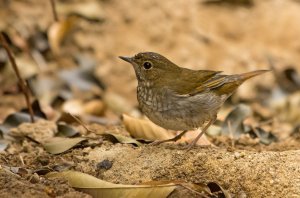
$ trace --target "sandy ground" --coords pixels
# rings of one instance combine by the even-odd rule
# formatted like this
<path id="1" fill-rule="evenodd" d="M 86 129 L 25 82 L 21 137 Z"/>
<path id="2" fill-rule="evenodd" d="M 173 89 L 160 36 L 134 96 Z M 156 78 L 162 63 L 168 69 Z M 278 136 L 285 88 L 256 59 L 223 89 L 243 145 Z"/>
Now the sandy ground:
<path id="1" fill-rule="evenodd" d="M 300 5 L 298 1 L 289 0 L 285 1 L 279 0 L 254 1 L 254 6 L 227 5 L 207 5 L 198 0 L 173 0 L 163 1 L 157 0 L 123 1 L 113 0 L 91 1 L 58 1 L 57 6 L 79 3 L 83 5 L 88 2 L 95 2 L 98 6 L 97 15 L 101 22 L 93 22 L 83 19 L 76 20 L 76 24 L 73 30 L 65 39 L 58 55 L 52 55 L 45 60 L 50 72 L 74 66 L 74 55 L 83 54 L 94 58 L 97 65 L 96 76 L 104 82 L 109 90 L 125 98 L 130 106 L 136 106 L 136 81 L 133 69 L 117 58 L 120 55 L 132 55 L 144 51 L 153 51 L 161 53 L 181 66 L 196 69 L 206 69 L 221 70 L 228 74 L 244 72 L 257 69 L 269 69 L 268 56 L 273 56 L 279 71 L 290 65 L 300 72 L 299 58 L 300 42 Z M 41 174 L 23 173 L 13 174 L 1 168 L 6 167 L 20 167 L 25 169 L 36 170 L 46 167 L 75 170 L 90 174 L 106 181 L 125 184 L 137 184 L 153 180 L 183 180 L 193 183 L 217 182 L 235 197 L 300 197 L 300 140 L 299 136 L 291 137 L 283 130 L 286 125 L 278 123 L 276 133 L 281 140 L 268 146 L 248 140 L 238 140 L 233 147 L 230 138 L 222 137 L 209 138 L 217 147 L 197 147 L 189 151 L 182 150 L 182 145 L 168 144 L 157 146 L 144 145 L 137 147 L 130 144 L 113 144 L 96 135 L 87 134 L 81 127 L 81 135 L 93 136 L 101 140 L 99 145 L 76 148 L 62 154 L 52 155 L 45 151 L 42 146 L 24 138 L 19 139 L 10 145 L 6 152 L 0 153 L 0 197 L 91 197 L 75 190 L 62 180 L 48 180 Z M 16 30 L 24 37 L 32 32 L 39 31 L 45 32 L 53 22 L 49 1 L 18 0 L 0 2 L 0 7 L 5 6 L 0 12 L 0 29 L 12 33 Z M 276 87 L 274 75 L 268 74 L 262 79 L 254 79 L 243 86 L 234 97 L 246 102 L 258 96 L 255 87 L 269 90 Z M 14 130 L 40 140 L 44 140 L 53 136 L 56 129 L 54 121 L 24 125 Z M 21 95 L 3 95 L 0 102 L 1 110 L 0 115 L 2 120 L 10 113 L 21 109 L 25 104 Z M 113 165 L 105 170 L 97 165 L 106 159 Z M 5 88 L 11 86 L 5 82 L 9 77 L 1 74 L 0 80 Z M 70 12 L 65 9 L 59 9 L 59 18 L 63 18 Z M 287 125 L 291 128 L 297 126 L 294 122 Z M 97 125 L 101 129 L 112 130 L 104 126 Z M 120 131 L 128 135 L 121 124 Z M 108 120 L 112 116 L 107 113 Z"/>
<path id="2" fill-rule="evenodd" d="M 114 144 L 105 141 L 99 146 L 93 147 L 77 148 L 63 154 L 53 155 L 46 152 L 42 146 L 27 140 L 23 140 L 21 145 L 17 143 L 11 146 L 5 155 L 1 155 L 0 162 L 2 166 L 17 167 L 21 167 L 36 171 L 48 167 L 55 167 L 59 170 L 68 169 L 79 171 L 93 175 L 101 179 L 115 183 L 130 184 L 139 184 L 154 180 L 155 181 L 166 180 L 172 181 L 177 180 L 182 180 L 196 184 L 212 182 L 217 182 L 226 189 L 233 195 L 243 197 L 297 197 L 300 193 L 299 183 L 300 184 L 299 166 L 300 156 L 299 150 L 279 151 L 254 151 L 237 149 L 228 145 L 221 147 L 201 147 L 195 148 L 189 151 L 182 150 L 183 146 L 181 145 L 168 144 L 159 146 L 151 146 L 147 145 L 138 147 L 132 145 Z M 18 180 L 14 174 L 1 171 L 2 177 L 1 182 L 2 190 L 0 191 L 1 197 L 7 197 L 24 192 L 29 195 L 39 197 L 38 192 L 49 196 L 53 195 L 67 197 L 75 195 L 79 197 L 83 194 L 77 194 L 63 182 L 59 180 L 48 180 L 39 175 L 24 174 L 22 179 Z M 37 140 L 41 135 L 39 128 L 45 128 L 43 135 L 47 132 L 51 134 L 50 126 L 54 123 L 41 121 L 35 124 L 28 124 L 22 125 L 14 131 L 29 134 Z M 104 161 L 108 161 L 111 166 L 98 166 Z M 14 189 L 17 184 L 18 190 Z M 30 190 L 27 189 L 29 184 Z"/>

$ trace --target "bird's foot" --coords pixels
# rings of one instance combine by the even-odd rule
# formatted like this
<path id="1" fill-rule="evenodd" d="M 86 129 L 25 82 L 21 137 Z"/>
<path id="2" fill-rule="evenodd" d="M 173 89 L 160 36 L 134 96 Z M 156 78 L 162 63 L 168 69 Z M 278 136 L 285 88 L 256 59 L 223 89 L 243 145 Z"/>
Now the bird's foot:
<path id="1" fill-rule="evenodd" d="M 155 141 L 154 141 L 148 144 L 148 145 L 152 146 L 156 146 L 166 142 L 167 141 L 161 140 L 157 140 Z"/>
<path id="2" fill-rule="evenodd" d="M 195 146 L 197 142 L 198 141 L 193 140 L 193 141 L 182 148 L 184 150 L 188 151 L 195 147 Z"/>
<path id="3" fill-rule="evenodd" d="M 172 138 L 164 140 L 155 141 L 149 144 L 149 145 L 154 146 L 156 146 L 163 143 L 170 142 L 175 142 L 179 140 L 186 132 L 189 132 L 186 130 L 184 131 Z"/>

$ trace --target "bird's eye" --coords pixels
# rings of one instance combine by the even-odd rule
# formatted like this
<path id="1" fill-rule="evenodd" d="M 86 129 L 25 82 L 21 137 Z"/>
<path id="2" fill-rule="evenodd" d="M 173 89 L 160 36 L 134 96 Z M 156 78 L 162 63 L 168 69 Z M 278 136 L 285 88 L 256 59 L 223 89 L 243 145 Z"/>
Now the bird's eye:
<path id="1" fill-rule="evenodd" d="M 152 63 L 148 61 L 144 62 L 143 65 L 144 69 L 146 69 L 147 70 L 152 68 Z"/>

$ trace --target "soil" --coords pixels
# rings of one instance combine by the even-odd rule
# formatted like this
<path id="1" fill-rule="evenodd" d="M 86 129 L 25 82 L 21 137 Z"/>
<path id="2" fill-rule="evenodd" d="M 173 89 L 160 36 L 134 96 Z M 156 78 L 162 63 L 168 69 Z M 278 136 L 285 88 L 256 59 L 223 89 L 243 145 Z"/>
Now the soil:
<path id="1" fill-rule="evenodd" d="M 198 147 L 189 151 L 183 150 L 183 145 L 169 144 L 154 146 L 147 145 L 139 147 L 128 144 L 115 144 L 105 141 L 99 146 L 94 147 L 76 148 L 59 155 L 52 155 L 45 151 L 42 146 L 28 140 L 23 140 L 21 144 L 17 143 L 12 145 L 5 154 L 1 156 L 0 162 L 3 167 L 20 167 L 36 171 L 40 170 L 46 167 L 50 167 L 56 170 L 74 170 L 90 174 L 106 181 L 124 184 L 139 184 L 152 181 L 170 180 L 168 181 L 181 180 L 198 184 L 215 181 L 232 194 L 238 197 L 297 197 L 300 193 L 299 182 L 300 162 L 300 150 L 274 151 L 270 148 L 265 149 L 261 148 L 260 151 L 240 149 L 225 144 L 220 147 Z M 41 175 L 25 174 L 21 177 L 1 170 L 1 197 L 10 197 L 18 195 L 42 197 L 51 196 L 60 196 L 67 197 L 72 196 L 81 197 L 88 196 L 74 190 L 61 180 L 47 180 Z M 29 134 L 36 140 L 41 135 L 37 129 L 54 126 L 50 121 L 40 121 L 34 124 L 24 124 L 14 130 Z M 48 135 L 54 133 L 50 130 L 45 130 L 43 136 L 48 131 Z M 276 144 L 271 144 L 274 149 Z"/>
<path id="2" fill-rule="evenodd" d="M 300 5 L 298 1 L 282 1 L 278 0 L 254 1 L 252 6 L 224 4 L 220 5 L 207 5 L 198 0 L 185 1 L 181 0 L 172 1 L 150 0 L 133 1 L 103 0 L 97 1 L 101 8 L 98 13 L 101 17 L 102 22 L 91 22 L 84 19 L 77 20 L 76 27 L 64 41 L 59 55 L 49 57 L 47 64 L 51 66 L 49 73 L 73 66 L 73 55 L 79 53 L 93 57 L 97 64 L 96 75 L 106 85 L 107 90 L 122 96 L 129 108 L 137 107 L 136 96 L 136 81 L 133 70 L 117 58 L 120 55 L 132 55 L 142 51 L 154 51 L 165 55 L 179 65 L 195 69 L 224 70 L 228 73 L 240 73 L 257 69 L 269 69 L 267 54 L 275 58 L 281 70 L 290 65 L 300 72 L 299 44 L 300 24 Z M 150 181 L 171 180 L 182 180 L 192 183 L 201 184 L 215 181 L 234 197 L 300 197 L 300 134 L 290 135 L 299 123 L 299 112 L 292 121 L 283 119 L 271 105 L 265 114 L 260 110 L 261 117 L 274 117 L 275 129 L 274 133 L 280 137 L 278 141 L 268 145 L 261 144 L 258 139 L 254 139 L 248 136 L 236 140 L 223 136 L 207 137 L 214 146 L 197 146 L 189 151 L 183 150 L 183 144 L 164 144 L 157 146 L 114 143 L 104 139 L 101 135 L 88 132 L 81 126 L 74 124 L 83 136 L 96 139 L 98 143 L 79 146 L 61 154 L 54 155 L 47 152 L 40 144 L 54 136 L 57 131 L 55 120 L 23 124 L 11 130 L 14 140 L 5 151 L 0 153 L 0 197 L 92 197 L 74 189 L 66 181 L 58 179 L 46 179 L 42 170 L 48 168 L 59 171 L 66 170 L 74 170 L 86 173 L 109 182 L 124 184 L 138 184 Z M 49 1 L 20 0 L 0 2 L 0 6 L 7 6 L 0 13 L 0 29 L 9 31 L 12 26 L 24 32 L 46 31 L 53 22 Z M 273 75 L 267 74 L 262 80 L 256 79 L 242 86 L 231 100 L 228 106 L 240 101 L 266 103 L 266 101 L 256 101 L 264 98 L 259 90 L 270 90 L 278 86 Z M 1 83 L 0 118 L 3 121 L 7 115 L 26 107 L 22 94 L 5 95 L 3 90 L 16 93 L 16 79 L 0 74 Z M 128 136 L 122 124 L 115 126 L 107 126 L 99 124 L 87 125 L 98 131 L 115 131 Z M 119 114 L 107 109 L 103 115 L 108 119 L 118 118 Z M 88 1 L 69 0 L 65 3 L 71 5 Z M 61 18 L 67 15 L 65 10 L 58 13 Z M 55 117 L 54 111 L 61 111 L 60 108 L 47 113 Z M 299 110 L 299 105 L 290 108 Z M 57 1 L 58 6 L 65 2 Z M 178 194 L 173 197 L 184 197 Z M 11 167 L 19 167 L 10 171 Z"/>

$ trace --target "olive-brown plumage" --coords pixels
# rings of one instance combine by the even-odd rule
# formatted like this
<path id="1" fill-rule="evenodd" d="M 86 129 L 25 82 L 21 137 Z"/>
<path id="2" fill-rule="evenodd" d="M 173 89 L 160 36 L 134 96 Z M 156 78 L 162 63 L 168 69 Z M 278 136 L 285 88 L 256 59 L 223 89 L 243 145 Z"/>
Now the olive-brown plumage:
<path id="1" fill-rule="evenodd" d="M 143 113 L 152 121 L 156 124 L 164 128 L 174 130 L 184 130 L 181 134 L 174 138 L 166 141 L 176 141 L 188 130 L 199 128 L 206 122 L 208 122 L 194 141 L 190 144 L 189 149 L 193 146 L 210 125 L 215 121 L 218 111 L 227 98 L 246 80 L 250 78 L 268 71 L 269 70 L 259 70 L 242 74 L 232 75 L 222 75 L 220 71 L 200 70 L 193 70 L 180 67 L 161 55 L 153 52 L 146 52 L 138 54 L 133 57 L 119 57 L 132 64 L 134 68 L 138 81 L 137 94 L 139 105 Z"/>

